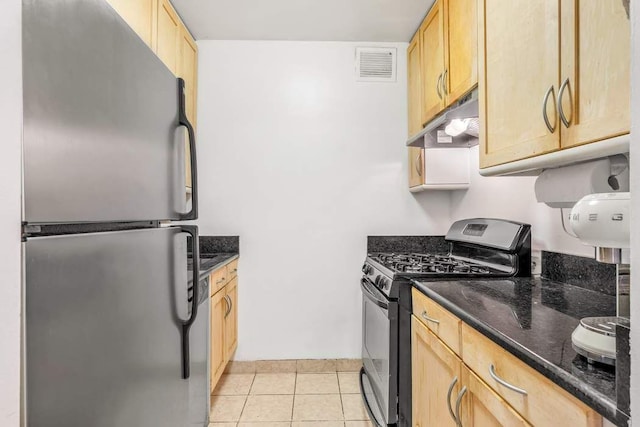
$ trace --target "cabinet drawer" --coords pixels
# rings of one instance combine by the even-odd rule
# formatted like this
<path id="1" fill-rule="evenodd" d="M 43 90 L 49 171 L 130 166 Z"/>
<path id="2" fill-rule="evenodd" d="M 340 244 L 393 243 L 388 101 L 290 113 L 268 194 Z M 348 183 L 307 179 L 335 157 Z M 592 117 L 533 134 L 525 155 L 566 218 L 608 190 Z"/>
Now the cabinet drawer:
<path id="1" fill-rule="evenodd" d="M 231 280 L 237 276 L 238 263 L 238 259 L 236 259 L 227 264 L 228 277 L 227 280 Z"/>
<path id="2" fill-rule="evenodd" d="M 218 290 L 222 289 L 229 279 L 228 275 L 227 266 L 225 265 L 211 273 L 210 287 L 212 297 Z"/>
<path id="3" fill-rule="evenodd" d="M 462 324 L 462 334 L 463 361 L 484 381 L 492 388 L 531 424 L 542 426 L 561 425 L 577 427 L 594 427 L 603 425 L 601 416 L 574 397 L 496 344 L 466 324 Z M 514 386 L 521 391 L 513 390 Z M 508 388 L 505 384 L 513 386 Z"/>
<path id="4" fill-rule="evenodd" d="M 460 355 L 460 330 L 461 320 L 443 308 L 438 304 L 414 288 L 412 291 L 413 297 L 413 314 L 458 355 Z"/>

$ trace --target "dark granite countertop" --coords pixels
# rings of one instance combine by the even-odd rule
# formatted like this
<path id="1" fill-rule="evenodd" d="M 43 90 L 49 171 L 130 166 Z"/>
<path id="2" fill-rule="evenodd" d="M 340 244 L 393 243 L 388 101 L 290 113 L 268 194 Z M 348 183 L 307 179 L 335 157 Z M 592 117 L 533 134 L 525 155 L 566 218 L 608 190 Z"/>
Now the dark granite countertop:
<path id="1" fill-rule="evenodd" d="M 200 281 L 213 271 L 221 267 L 225 264 L 239 257 L 239 253 L 206 253 L 201 256 L 200 261 Z M 191 271 L 192 269 L 192 259 L 188 258 L 188 270 Z M 189 273 L 188 278 L 188 283 L 192 282 L 191 276 Z"/>
<path id="2" fill-rule="evenodd" d="M 415 287 L 458 316 L 462 320 L 545 376 L 619 426 L 627 426 L 628 417 L 616 408 L 616 392 L 615 369 L 601 365 L 591 366 L 572 349 L 571 334 L 583 316 L 615 316 L 617 299 L 613 296 L 571 285 L 534 277 L 487 281 L 473 280 L 413 282 Z"/>

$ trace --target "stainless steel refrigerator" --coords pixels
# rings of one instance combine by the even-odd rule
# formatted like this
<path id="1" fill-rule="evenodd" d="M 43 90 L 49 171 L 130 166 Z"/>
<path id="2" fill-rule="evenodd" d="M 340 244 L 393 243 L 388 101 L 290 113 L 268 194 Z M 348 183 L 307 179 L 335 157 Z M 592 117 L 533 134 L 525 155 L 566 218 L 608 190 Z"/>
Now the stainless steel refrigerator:
<path id="1" fill-rule="evenodd" d="M 194 133 L 184 111 L 184 82 L 176 78 L 104 0 L 23 0 L 23 249 L 24 269 L 23 424 L 32 427 L 115 427 L 204 426 L 208 417 L 208 290 L 198 285 L 198 228 L 175 222 L 196 219 L 198 198 Z M 190 209 L 186 205 L 184 170 L 186 134 L 190 140 L 193 190 Z M 193 271 L 187 271 L 187 245 L 192 245 Z"/>

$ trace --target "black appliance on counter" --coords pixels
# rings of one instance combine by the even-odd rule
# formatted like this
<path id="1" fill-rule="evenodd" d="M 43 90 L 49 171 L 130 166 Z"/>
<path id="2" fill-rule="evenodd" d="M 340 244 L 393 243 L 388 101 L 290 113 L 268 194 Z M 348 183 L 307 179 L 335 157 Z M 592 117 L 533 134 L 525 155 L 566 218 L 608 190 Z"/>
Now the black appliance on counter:
<path id="1" fill-rule="evenodd" d="M 363 296 L 363 346 L 362 350 L 363 366 L 360 372 L 360 387 L 365 406 L 372 421 L 378 426 L 411 426 L 411 317 L 412 313 L 411 280 L 488 279 L 510 277 L 525 277 L 531 275 L 531 225 L 499 219 L 476 218 L 457 221 L 450 228 L 445 238 L 449 245 L 449 252 L 445 254 L 391 253 L 369 253 L 362 269 L 361 285 Z"/>

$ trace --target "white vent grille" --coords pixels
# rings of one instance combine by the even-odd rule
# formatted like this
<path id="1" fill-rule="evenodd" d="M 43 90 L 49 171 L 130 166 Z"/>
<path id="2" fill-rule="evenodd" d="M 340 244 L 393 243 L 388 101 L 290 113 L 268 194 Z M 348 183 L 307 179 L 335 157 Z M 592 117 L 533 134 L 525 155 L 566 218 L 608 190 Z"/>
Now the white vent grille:
<path id="1" fill-rule="evenodd" d="M 396 48 L 362 47 L 356 48 L 356 80 L 366 82 L 396 82 Z"/>

